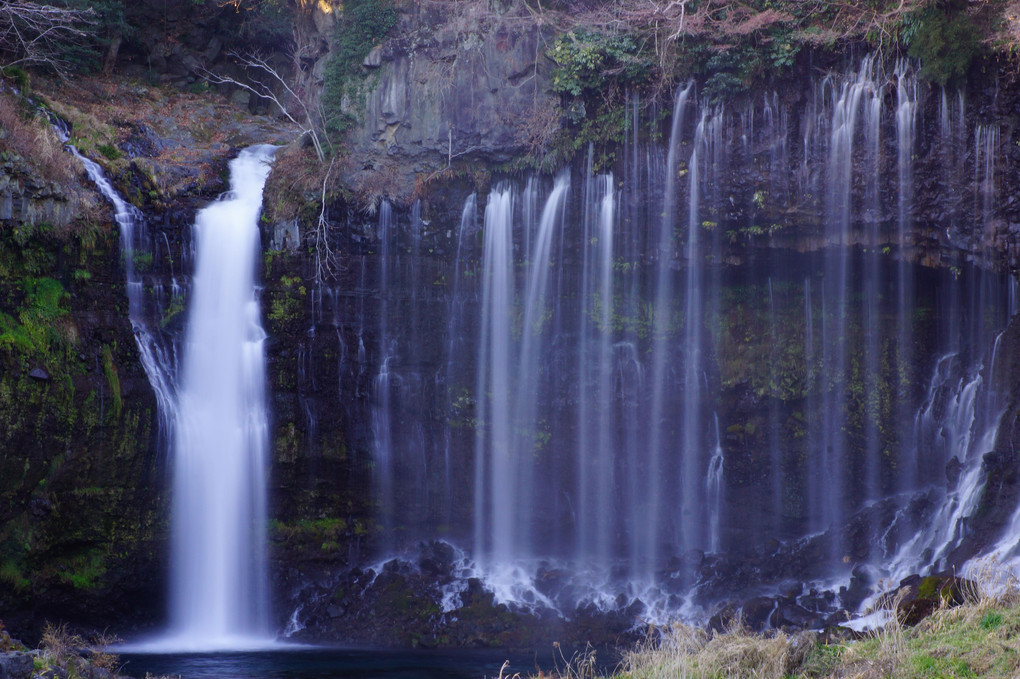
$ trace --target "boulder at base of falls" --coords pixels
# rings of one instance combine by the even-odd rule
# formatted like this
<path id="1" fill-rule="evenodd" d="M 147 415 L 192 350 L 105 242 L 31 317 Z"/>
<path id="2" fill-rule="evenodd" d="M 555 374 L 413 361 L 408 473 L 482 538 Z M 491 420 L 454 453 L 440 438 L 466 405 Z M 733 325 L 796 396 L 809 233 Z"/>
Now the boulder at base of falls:
<path id="1" fill-rule="evenodd" d="M 896 589 L 884 593 L 878 601 L 877 608 L 896 608 L 898 621 L 905 626 L 914 626 L 943 606 L 950 607 L 957 606 L 964 603 L 968 596 L 974 595 L 978 590 L 977 584 L 972 581 L 960 578 L 951 573 L 940 573 L 927 576 L 913 575 L 904 578 Z"/>

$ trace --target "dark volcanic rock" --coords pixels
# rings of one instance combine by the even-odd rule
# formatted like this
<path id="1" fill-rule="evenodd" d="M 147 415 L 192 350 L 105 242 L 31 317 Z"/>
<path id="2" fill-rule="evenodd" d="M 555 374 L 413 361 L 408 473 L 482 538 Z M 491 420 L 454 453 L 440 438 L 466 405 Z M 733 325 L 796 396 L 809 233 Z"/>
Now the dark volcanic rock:
<path id="1" fill-rule="evenodd" d="M 914 626 L 937 610 L 942 606 L 956 606 L 965 602 L 967 597 L 975 594 L 978 590 L 976 583 L 959 577 L 952 573 L 940 573 L 927 576 L 913 575 L 903 579 L 897 588 L 884 594 L 879 600 L 877 606 L 881 608 L 890 608 L 895 604 L 897 617 L 901 624 L 908 626 Z"/>
<path id="2" fill-rule="evenodd" d="M 809 610 L 793 602 L 780 600 L 769 620 L 769 626 L 776 629 L 817 629 L 821 627 L 824 619 L 820 614 Z"/>
<path id="3" fill-rule="evenodd" d="M 32 653 L 24 652 L 6 652 L 0 654 L 0 679 L 30 679 L 34 668 Z"/>
<path id="4" fill-rule="evenodd" d="M 49 381 L 51 378 L 50 374 L 44 369 L 40 367 L 37 367 L 32 369 L 29 373 L 29 377 L 39 381 Z"/>

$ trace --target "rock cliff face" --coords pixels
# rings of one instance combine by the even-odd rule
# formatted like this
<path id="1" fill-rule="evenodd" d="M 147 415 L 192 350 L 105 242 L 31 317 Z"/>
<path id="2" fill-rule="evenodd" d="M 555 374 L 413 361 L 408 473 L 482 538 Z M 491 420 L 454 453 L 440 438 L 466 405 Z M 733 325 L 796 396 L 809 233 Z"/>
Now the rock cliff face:
<path id="1" fill-rule="evenodd" d="M 65 226 L 69 224 L 74 217 L 71 203 L 58 183 L 46 181 L 34 175 L 31 165 L 20 158 L 9 158 L 0 167 L 0 220 L 10 223 L 25 224 L 33 226 L 43 223 Z"/>
<path id="2" fill-rule="evenodd" d="M 385 41 L 371 48 L 363 63 L 366 86 L 362 96 L 345 99 L 344 110 L 359 121 L 343 143 L 353 161 L 344 183 L 362 194 L 363 202 L 377 201 L 383 195 L 405 198 L 420 190 L 422 181 L 434 172 L 456 166 L 463 160 L 492 165 L 505 163 L 542 145 L 559 125 L 554 108 L 559 98 L 549 90 L 549 77 L 554 64 L 544 53 L 555 32 L 542 21 L 534 18 L 521 3 L 469 3 L 401 3 L 398 22 Z M 323 86 L 326 64 L 332 53 L 326 48 L 334 41 L 335 12 L 322 12 L 322 4 L 302 3 L 295 32 L 300 56 L 296 77 L 303 91 L 311 93 L 314 103 Z"/>
<path id="3" fill-rule="evenodd" d="M 364 63 L 373 73 L 368 77 L 374 85 L 366 97 L 364 113 L 352 139 L 354 154 L 367 157 L 377 170 L 395 166 L 400 172 L 400 188 L 412 187 L 415 176 L 443 167 L 451 161 L 464 156 L 494 164 L 504 163 L 527 151 L 529 141 L 557 101 L 549 90 L 549 75 L 554 65 L 544 54 L 552 32 L 516 12 L 492 10 L 480 3 L 423 5 L 401 15 L 396 38 L 374 48 Z"/>

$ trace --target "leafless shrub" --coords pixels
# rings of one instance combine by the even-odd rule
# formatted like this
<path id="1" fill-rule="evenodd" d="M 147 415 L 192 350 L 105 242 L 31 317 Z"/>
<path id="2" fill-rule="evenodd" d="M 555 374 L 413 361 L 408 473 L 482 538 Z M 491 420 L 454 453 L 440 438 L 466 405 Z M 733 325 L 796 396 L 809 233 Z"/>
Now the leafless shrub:
<path id="1" fill-rule="evenodd" d="M 65 623 L 58 626 L 47 623 L 42 634 L 40 645 L 44 652 L 47 660 L 53 665 L 64 667 L 78 659 L 77 651 L 87 644 L 81 636 L 71 633 Z"/>
<path id="2" fill-rule="evenodd" d="M 92 636 L 88 646 L 89 650 L 89 661 L 92 667 L 106 670 L 112 673 L 116 673 L 120 666 L 119 656 L 111 651 L 111 647 L 123 640 L 114 635 L 104 632 Z"/>
<path id="3" fill-rule="evenodd" d="M 329 143 L 325 135 L 321 134 L 319 123 L 323 117 L 302 96 L 291 87 L 288 80 L 263 57 L 256 53 L 242 54 L 235 52 L 231 54 L 249 71 L 249 79 L 244 81 L 206 71 L 202 75 L 212 84 L 227 84 L 237 86 L 272 102 L 286 118 L 301 129 L 302 136 L 306 135 L 310 138 L 319 161 L 324 161 L 327 155 Z"/>
<path id="4" fill-rule="evenodd" d="M 551 99 L 545 99 L 531 110 L 528 115 L 514 115 L 508 111 L 501 114 L 502 122 L 513 130 L 515 144 L 524 149 L 527 154 L 536 155 L 541 153 L 548 148 L 553 137 L 560 128 L 561 112 Z"/>
<path id="5" fill-rule="evenodd" d="M 337 158 L 333 155 L 322 181 L 320 204 L 320 211 L 314 227 L 315 269 L 315 279 L 317 284 L 321 284 L 327 278 L 334 279 L 341 268 L 338 257 L 330 245 L 330 237 L 331 225 L 327 214 L 328 196 L 327 192 L 330 184 L 330 179 Z"/>
<path id="6" fill-rule="evenodd" d="M 94 12 L 91 8 L 82 10 L 42 4 L 25 0 L 4 0 L 0 5 L 0 52 L 9 56 L 5 65 L 40 65 L 50 67 L 64 79 L 68 74 L 69 64 L 64 56 L 70 46 L 83 44 L 88 37 L 87 28 L 95 23 Z"/>

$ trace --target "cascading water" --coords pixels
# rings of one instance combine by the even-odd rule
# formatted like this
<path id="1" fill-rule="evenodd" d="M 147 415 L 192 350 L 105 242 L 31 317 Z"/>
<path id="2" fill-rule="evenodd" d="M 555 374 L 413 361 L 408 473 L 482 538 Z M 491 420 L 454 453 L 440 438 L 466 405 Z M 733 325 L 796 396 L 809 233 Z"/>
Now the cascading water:
<path id="1" fill-rule="evenodd" d="M 173 542 L 171 577 L 171 625 L 166 645 L 186 649 L 222 649 L 266 643 L 270 638 L 266 549 L 266 480 L 268 456 L 264 339 L 255 279 L 259 248 L 258 218 L 262 203 L 262 193 L 275 147 L 264 145 L 245 149 L 231 164 L 231 192 L 198 213 L 195 225 L 197 255 L 179 388 L 174 459 Z"/>
<path id="2" fill-rule="evenodd" d="M 913 360 L 911 349 L 912 341 L 912 320 L 910 316 L 914 302 L 913 284 L 909 262 L 910 246 L 909 239 L 912 225 L 914 172 L 913 165 L 917 108 L 917 82 L 906 63 L 901 61 L 896 65 L 897 93 L 896 123 L 898 188 L 897 241 L 900 254 L 897 269 L 897 363 L 900 367 L 897 387 L 899 408 L 898 419 L 905 422 L 909 417 L 909 367 Z M 904 459 L 900 483 L 903 490 L 912 491 L 917 488 L 919 459 Z M 902 434 L 900 445 L 902 450 L 918 450 L 910 439 L 910 432 L 905 430 Z"/>
<path id="3" fill-rule="evenodd" d="M 682 427 L 680 453 L 681 457 L 679 485 L 681 489 L 680 523 L 677 544 L 683 551 L 708 547 L 705 537 L 705 498 L 703 489 L 705 449 L 702 435 L 703 363 L 703 316 L 704 296 L 703 255 L 699 237 L 702 226 L 700 210 L 700 191 L 701 164 L 706 154 L 706 132 L 708 117 L 706 110 L 697 126 L 689 166 L 688 220 L 687 229 L 687 280 L 684 313 L 684 349 Z"/>
<path id="4" fill-rule="evenodd" d="M 636 132 L 661 115 L 630 93 L 624 161 L 600 170 L 593 150 L 585 167 L 498 184 L 468 201 L 446 239 L 430 236 L 419 205 L 406 228 L 384 203 L 376 239 L 362 249 L 359 285 L 378 280 L 378 295 L 364 294 L 349 344 L 359 374 L 375 375 L 370 434 L 383 549 L 388 555 L 433 537 L 474 545 L 473 553 L 457 552 L 459 575 L 483 578 L 499 600 L 526 608 L 637 607 L 645 617 L 666 616 L 730 589 L 712 581 L 741 550 L 804 547 L 803 580 L 844 578 L 857 563 L 890 577 L 944 563 L 983 482 L 980 460 L 1000 409 L 986 391 L 991 342 L 1005 325 L 1004 277 L 981 272 L 963 257 L 939 271 L 924 265 L 947 255 L 921 242 L 932 235 L 913 189 L 932 165 L 918 133 L 926 95 L 909 64 L 889 71 L 869 57 L 852 74 L 827 76 L 808 93 L 805 107 L 775 93 L 735 112 L 695 99 L 691 85 L 677 91 L 669 137 L 661 144 Z M 1003 138 L 991 125 L 966 131 L 962 98 L 945 97 L 938 145 L 968 169 L 934 173 L 974 203 L 973 220 L 988 228 L 997 222 L 995 195 Z M 801 233 L 789 234 L 785 215 L 811 212 Z M 958 484 L 949 489 L 944 474 L 955 457 L 962 466 Z M 443 611 L 453 611 L 460 588 L 450 584 Z M 953 224 L 951 242 L 964 244 L 963 229 Z M 433 403 L 419 388 L 437 384 Z M 792 575 L 761 575 L 775 583 Z"/>
<path id="5" fill-rule="evenodd" d="M 458 357 L 469 351 L 465 339 L 466 332 L 463 323 L 464 308 L 467 302 L 462 296 L 460 283 L 462 258 L 466 255 L 465 241 L 469 240 L 476 229 L 477 213 L 477 196 L 473 192 L 465 202 L 457 232 L 456 262 L 453 274 L 453 287 L 449 302 L 447 329 L 446 371 L 443 377 L 448 411 L 452 411 L 458 398 L 453 385 L 459 382 Z M 443 509 L 443 519 L 448 522 L 451 518 L 452 506 L 452 478 L 453 474 L 452 439 L 450 428 L 444 430 L 444 452 L 443 457 L 444 479 L 444 496 L 448 503 Z"/>
<path id="6" fill-rule="evenodd" d="M 996 170 L 997 150 L 1000 139 L 1000 132 L 997 126 L 978 125 L 975 130 L 974 139 L 974 164 L 975 210 L 980 214 L 982 223 L 985 228 L 982 237 L 986 243 L 991 239 L 990 227 L 994 213 L 994 202 L 996 194 Z"/>
<path id="7" fill-rule="evenodd" d="M 135 267 L 136 248 L 146 240 L 141 214 L 118 195 L 97 164 L 70 148 L 105 197 L 113 204 L 119 229 L 131 321 L 141 361 L 157 399 L 161 438 L 173 446 L 174 496 L 170 629 L 166 638 L 136 649 L 218 649 L 265 644 L 271 640 L 267 592 L 265 513 L 268 442 L 262 329 L 254 276 L 259 247 L 257 220 L 261 207 L 263 187 L 275 147 L 264 145 L 244 150 L 231 164 L 231 193 L 198 214 L 195 227 L 200 260 L 193 280 L 191 317 L 178 380 L 175 350 L 150 329 L 145 311 L 143 281 Z M 174 296 L 184 294 L 173 278 Z"/>
<path id="8" fill-rule="evenodd" d="M 671 349 L 669 337 L 674 316 L 672 263 L 674 250 L 673 244 L 676 207 L 676 188 L 681 138 L 688 101 L 693 90 L 693 82 L 678 90 L 675 102 L 666 166 L 665 187 L 657 253 L 657 275 L 654 296 L 653 336 L 649 436 L 647 469 L 663 469 L 663 454 L 669 435 L 666 418 L 666 401 L 672 375 L 668 368 Z M 660 527 L 658 510 L 663 496 L 663 480 L 659 474 L 653 474 L 646 479 L 647 487 L 636 497 L 647 497 L 645 517 L 635 520 L 638 530 L 635 535 L 634 556 L 639 574 L 649 581 L 657 566 L 660 549 Z"/>
<path id="9" fill-rule="evenodd" d="M 612 271 L 616 203 L 613 176 L 609 174 L 590 178 L 586 190 L 585 242 L 587 243 L 582 286 L 584 299 L 592 303 L 582 306 L 579 324 L 579 373 L 581 379 L 578 409 L 578 450 L 588 452 L 578 457 L 578 558 L 585 563 L 605 564 L 610 556 L 611 521 L 614 513 L 612 492 L 615 476 L 612 403 L 613 397 L 612 382 L 613 362 L 610 325 L 614 298 Z"/>
<path id="10" fill-rule="evenodd" d="M 867 57 L 854 78 L 839 85 L 822 83 L 823 90 L 831 89 L 832 102 L 826 177 L 825 204 L 826 233 L 825 274 L 820 292 L 821 304 L 821 355 L 822 373 L 831 384 L 822 386 L 820 397 L 812 409 L 812 460 L 810 504 L 816 530 L 845 522 L 847 504 L 846 465 L 846 434 L 843 425 L 847 412 L 846 390 L 849 355 L 848 334 L 850 320 L 852 217 L 852 181 L 854 150 L 862 99 L 872 90 L 874 63 Z M 830 557 L 835 564 L 843 555 L 844 546 L 835 541 L 830 546 Z"/>
<path id="11" fill-rule="evenodd" d="M 492 191 L 485 210 L 484 265 L 482 296 L 482 315 L 476 396 L 476 417 L 481 426 L 477 428 L 475 450 L 475 554 L 482 563 L 507 564 L 522 556 L 514 551 L 521 543 L 516 538 L 523 527 L 518 514 L 516 469 L 510 448 L 511 442 L 511 312 L 513 300 L 512 238 L 514 190 L 503 184 Z"/>
<path id="12" fill-rule="evenodd" d="M 176 371 L 176 363 L 173 348 L 166 346 L 159 341 L 158 334 L 150 329 L 143 308 L 143 281 L 135 267 L 135 254 L 138 242 L 145 240 L 144 225 L 140 212 L 133 206 L 125 202 L 105 176 L 98 164 L 80 154 L 74 147 L 68 146 L 73 155 L 81 162 L 89 177 L 113 206 L 120 235 L 121 253 L 126 275 L 126 287 L 129 304 L 129 316 L 142 364 L 157 399 L 161 438 L 166 442 L 171 439 L 177 404 L 173 377 Z M 67 136 L 65 131 L 57 130 L 66 144 Z"/>
<path id="13" fill-rule="evenodd" d="M 938 509 L 922 527 L 894 523 L 886 537 L 894 530 L 913 531 L 911 536 L 896 550 L 886 555 L 887 561 L 883 568 L 892 582 L 898 582 L 903 578 L 926 568 L 938 569 L 946 567 L 945 560 L 951 550 L 958 546 L 963 538 L 965 519 L 974 513 L 983 485 L 982 458 L 992 447 L 1004 406 L 1001 390 L 984 381 L 995 380 L 995 364 L 1000 342 L 997 337 L 991 350 L 990 363 L 986 371 L 980 362 L 967 367 L 958 354 L 946 354 L 937 362 L 927 396 L 916 416 L 914 431 L 917 449 L 935 453 L 928 462 L 943 465 L 953 458 L 958 463 L 960 472 L 954 488 L 945 493 L 937 491 L 934 503 Z"/>

